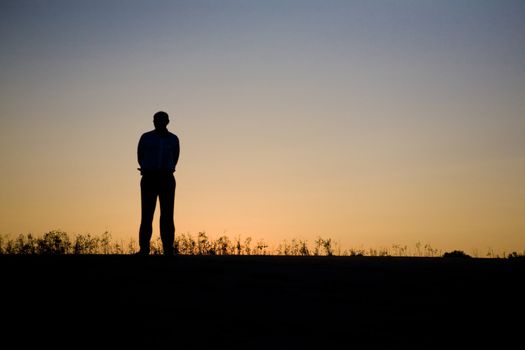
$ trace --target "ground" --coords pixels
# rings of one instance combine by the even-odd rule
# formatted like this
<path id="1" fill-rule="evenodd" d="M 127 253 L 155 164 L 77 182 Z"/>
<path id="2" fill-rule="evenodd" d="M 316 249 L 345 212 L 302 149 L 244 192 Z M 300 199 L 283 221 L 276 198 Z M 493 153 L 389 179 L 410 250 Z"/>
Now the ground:
<path id="1" fill-rule="evenodd" d="M 16 256 L 0 255 L 2 305 L 1 344 L 9 344 L 11 348 L 94 348 L 199 349 L 278 349 L 378 347 L 416 347 L 496 345 L 523 345 L 522 333 L 524 328 L 525 263 L 523 259 L 376 257 L 179 256 L 172 258 L 159 256 L 139 257 L 122 255 Z"/>

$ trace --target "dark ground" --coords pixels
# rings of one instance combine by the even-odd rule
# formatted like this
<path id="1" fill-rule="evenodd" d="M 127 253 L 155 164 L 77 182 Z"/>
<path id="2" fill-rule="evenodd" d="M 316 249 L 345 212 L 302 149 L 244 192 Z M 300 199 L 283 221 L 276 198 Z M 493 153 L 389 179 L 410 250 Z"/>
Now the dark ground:
<path id="1" fill-rule="evenodd" d="M 5 349 L 58 348 L 76 348 L 215 349 L 219 348 L 256 349 L 352 348 L 397 347 L 425 348 L 442 346 L 471 348 L 478 345 L 522 348 L 525 337 L 525 259 L 411 258 L 385 257 L 234 257 L 179 256 L 174 258 L 121 256 L 0 256 L 1 286 L 1 346 Z"/>

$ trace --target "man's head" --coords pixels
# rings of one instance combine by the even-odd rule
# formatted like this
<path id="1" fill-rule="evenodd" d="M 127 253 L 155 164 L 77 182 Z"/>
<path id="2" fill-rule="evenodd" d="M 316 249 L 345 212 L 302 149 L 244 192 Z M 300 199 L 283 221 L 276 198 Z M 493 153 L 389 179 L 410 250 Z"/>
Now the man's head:
<path id="1" fill-rule="evenodd" d="M 166 128 L 169 123 L 169 117 L 167 113 L 163 111 L 158 111 L 160 112 L 155 113 L 153 118 L 153 122 L 156 130 L 161 131 L 166 130 Z"/>

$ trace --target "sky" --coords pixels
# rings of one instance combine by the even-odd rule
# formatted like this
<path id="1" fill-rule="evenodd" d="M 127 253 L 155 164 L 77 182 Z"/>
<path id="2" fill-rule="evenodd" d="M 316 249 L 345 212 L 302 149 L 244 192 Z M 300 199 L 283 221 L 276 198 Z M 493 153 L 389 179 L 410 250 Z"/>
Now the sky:
<path id="1" fill-rule="evenodd" d="M 0 235 L 40 234 L 57 229 L 73 234 L 101 234 L 107 230 L 115 240 L 137 239 L 140 220 L 140 176 L 135 153 L 140 134 L 153 129 L 152 115 L 161 109 L 170 115 L 169 130 L 179 136 L 181 147 L 175 205 L 176 235 L 205 232 L 209 235 L 261 239 L 272 245 L 295 238 L 313 242 L 318 236 L 330 238 L 344 248 L 364 249 L 423 243 L 441 250 L 462 250 L 472 253 L 525 251 L 525 2 L 508 0 L 411 0 L 335 1 L 331 0 L 275 1 L 127 1 L 3 0 L 0 9 Z M 158 237 L 157 214 L 153 238 Z"/>

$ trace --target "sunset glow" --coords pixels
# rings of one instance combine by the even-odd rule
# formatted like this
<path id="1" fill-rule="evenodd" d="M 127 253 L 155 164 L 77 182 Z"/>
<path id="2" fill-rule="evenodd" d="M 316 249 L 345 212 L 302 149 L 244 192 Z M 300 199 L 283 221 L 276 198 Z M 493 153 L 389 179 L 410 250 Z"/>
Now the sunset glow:
<path id="1" fill-rule="evenodd" d="M 525 251 L 525 2 L 519 1 L 228 1 L 1 1 L 0 6 L 0 133 L 0 235 L 40 234 L 56 228 L 75 234 L 110 232 L 115 240 L 137 239 L 140 220 L 140 176 L 136 156 L 138 139 L 143 132 L 153 129 L 152 116 L 161 109 L 169 113 L 172 121 L 167 128 L 180 138 L 181 154 L 176 174 L 175 234 L 205 231 L 212 237 L 223 234 L 265 240 L 272 245 L 295 237 L 312 241 L 319 236 L 330 237 L 344 247 L 370 248 L 422 242 L 443 250 L 521 252 Z M 158 236 L 158 216 L 155 217 L 154 238 Z"/>

